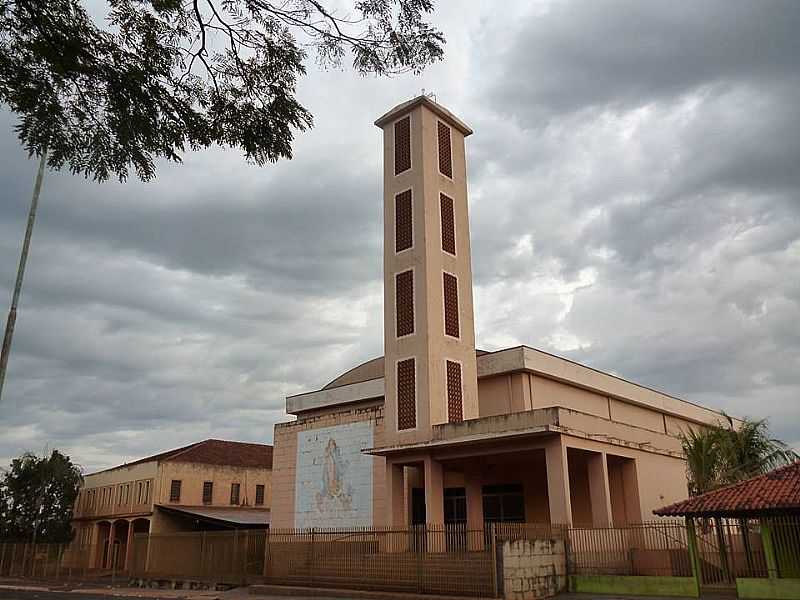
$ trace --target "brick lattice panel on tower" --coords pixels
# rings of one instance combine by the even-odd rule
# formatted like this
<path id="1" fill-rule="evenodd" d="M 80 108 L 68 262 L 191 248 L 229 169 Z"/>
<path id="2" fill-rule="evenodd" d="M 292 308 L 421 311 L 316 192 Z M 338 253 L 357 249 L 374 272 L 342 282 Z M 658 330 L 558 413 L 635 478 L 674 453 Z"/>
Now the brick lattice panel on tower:
<path id="1" fill-rule="evenodd" d="M 413 212 L 412 205 L 412 195 L 411 190 L 407 190 L 395 196 L 395 251 L 398 252 L 411 248 L 413 243 L 413 227 L 412 216 Z"/>
<path id="2" fill-rule="evenodd" d="M 411 168 L 411 147 L 410 124 L 410 117 L 406 117 L 394 123 L 395 159 L 395 175 L 399 174 Z"/>
<path id="3" fill-rule="evenodd" d="M 456 255 L 455 236 L 454 207 L 454 200 L 441 192 L 440 197 L 441 230 L 442 246 L 442 250 L 453 255 Z"/>
<path id="4" fill-rule="evenodd" d="M 438 146 L 439 168 L 440 173 L 448 177 L 452 178 L 451 134 L 450 128 L 441 122 L 438 122 Z"/>
<path id="5" fill-rule="evenodd" d="M 416 427 L 416 393 L 415 370 L 415 358 L 405 359 L 397 363 L 397 380 L 398 430 L 412 429 Z"/>
<path id="6" fill-rule="evenodd" d="M 456 277 L 448 273 L 443 273 L 443 289 L 444 301 L 445 323 L 445 333 L 450 336 L 455 337 L 460 337 L 459 322 L 458 291 L 458 283 Z"/>
<path id="7" fill-rule="evenodd" d="M 458 362 L 446 361 L 446 365 L 448 408 L 448 422 L 458 422 L 463 421 L 463 400 L 462 381 L 461 366 Z"/>
<path id="8" fill-rule="evenodd" d="M 396 333 L 397 337 L 408 335 L 414 333 L 415 324 L 414 317 L 414 286 L 413 271 L 409 270 L 397 274 L 395 284 L 396 306 Z"/>

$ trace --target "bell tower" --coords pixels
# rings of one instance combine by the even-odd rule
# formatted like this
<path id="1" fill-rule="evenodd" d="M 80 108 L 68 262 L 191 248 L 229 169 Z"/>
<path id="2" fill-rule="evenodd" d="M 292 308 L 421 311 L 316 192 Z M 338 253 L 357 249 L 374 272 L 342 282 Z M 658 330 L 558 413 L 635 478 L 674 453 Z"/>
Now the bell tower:
<path id="1" fill-rule="evenodd" d="M 384 150 L 384 337 L 385 359 L 385 438 L 390 444 L 430 440 L 432 425 L 478 418 L 478 405 L 471 262 L 466 176 L 465 138 L 473 132 L 467 125 L 429 97 L 422 95 L 395 107 L 374 123 L 383 130 Z"/>

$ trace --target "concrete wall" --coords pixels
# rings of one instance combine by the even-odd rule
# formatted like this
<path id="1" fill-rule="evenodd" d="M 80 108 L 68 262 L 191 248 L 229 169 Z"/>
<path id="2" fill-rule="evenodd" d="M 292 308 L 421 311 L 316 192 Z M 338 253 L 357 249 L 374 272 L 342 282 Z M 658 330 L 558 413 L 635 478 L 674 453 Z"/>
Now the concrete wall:
<path id="1" fill-rule="evenodd" d="M 209 481 L 213 482 L 212 506 L 230 506 L 231 483 L 240 483 L 240 505 L 253 507 L 255 503 L 256 485 L 265 485 L 265 496 L 263 508 L 271 508 L 272 474 L 271 469 L 250 468 L 192 463 L 184 463 L 168 461 L 161 464 L 158 477 L 158 482 L 155 503 L 167 505 L 172 504 L 188 506 L 203 506 L 202 490 L 204 482 Z M 181 480 L 181 496 L 179 502 L 170 502 L 170 489 L 172 480 Z"/>
<path id="2" fill-rule="evenodd" d="M 502 545 L 502 573 L 504 596 L 506 600 L 530 600 L 551 597 L 565 590 L 567 585 L 565 548 L 563 540 L 542 539 L 540 540 L 525 540 L 505 541 Z"/>
<path id="3" fill-rule="evenodd" d="M 298 438 L 305 433 L 326 430 L 350 424 L 365 423 L 371 427 L 373 443 L 377 446 L 383 443 L 384 422 L 383 417 L 383 408 L 379 406 L 352 406 L 344 410 L 327 412 L 288 423 L 276 424 L 274 432 L 273 476 L 273 489 L 271 521 L 271 529 L 295 528 L 297 521 L 298 510 L 302 513 L 302 507 L 297 507 L 298 455 Z M 373 523 L 365 524 L 381 523 L 385 510 L 385 459 L 377 457 L 364 456 L 359 468 L 371 464 L 372 494 L 372 513 Z M 327 526 L 334 527 L 336 523 L 332 522 L 328 524 L 314 525 L 321 527 Z M 301 517 L 301 527 L 304 523 L 304 517 Z"/>

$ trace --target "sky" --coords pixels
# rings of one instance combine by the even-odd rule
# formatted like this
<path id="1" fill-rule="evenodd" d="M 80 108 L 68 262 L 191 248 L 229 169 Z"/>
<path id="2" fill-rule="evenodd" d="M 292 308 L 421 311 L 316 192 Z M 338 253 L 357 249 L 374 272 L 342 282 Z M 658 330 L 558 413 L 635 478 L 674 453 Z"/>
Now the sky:
<path id="1" fill-rule="evenodd" d="M 432 21 L 446 34 L 445 59 L 418 76 L 360 77 L 348 69 L 321 70 L 311 60 L 297 97 L 315 116 L 314 130 L 296 135 L 293 159 L 261 168 L 246 164 L 239 151 L 216 149 L 186 154 L 182 164 L 160 164 L 156 181 L 98 184 L 64 173 L 46 174 L 0 414 L 0 466 L 24 451 L 63 450 L 88 472 L 209 437 L 271 443 L 274 423 L 287 420 L 284 396 L 318 388 L 352 366 L 382 353 L 382 142 L 374 119 L 424 89 L 476 130 L 467 142 L 477 344 L 488 351 L 524 343 L 733 415 L 768 419 L 773 434 L 800 449 L 800 68 L 800 3 L 769 1 L 644 2 L 529 2 L 440 2 Z M 13 134 L 14 115 L 0 108 L 0 301 L 9 302 L 36 168 Z"/>

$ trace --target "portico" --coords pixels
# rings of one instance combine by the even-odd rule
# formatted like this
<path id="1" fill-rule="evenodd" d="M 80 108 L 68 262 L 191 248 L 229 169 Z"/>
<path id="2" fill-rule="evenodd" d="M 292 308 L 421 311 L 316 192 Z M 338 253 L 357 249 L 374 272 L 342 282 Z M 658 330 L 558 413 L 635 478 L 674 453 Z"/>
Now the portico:
<path id="1" fill-rule="evenodd" d="M 369 449 L 370 454 L 385 457 L 386 471 L 387 525 L 401 527 L 411 525 L 465 523 L 469 529 L 482 529 L 484 522 L 510 522 L 543 523 L 598 527 L 617 526 L 641 520 L 635 458 L 600 449 L 587 449 L 581 441 L 560 433 L 558 423 L 544 424 L 548 417 L 557 416 L 557 411 L 547 410 L 542 414 L 533 411 L 515 419 L 529 422 L 530 427 L 494 432 L 492 427 L 510 427 L 502 418 L 492 417 L 437 428 L 435 441 L 390 447 Z"/>

